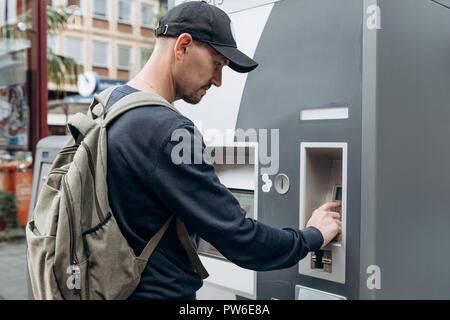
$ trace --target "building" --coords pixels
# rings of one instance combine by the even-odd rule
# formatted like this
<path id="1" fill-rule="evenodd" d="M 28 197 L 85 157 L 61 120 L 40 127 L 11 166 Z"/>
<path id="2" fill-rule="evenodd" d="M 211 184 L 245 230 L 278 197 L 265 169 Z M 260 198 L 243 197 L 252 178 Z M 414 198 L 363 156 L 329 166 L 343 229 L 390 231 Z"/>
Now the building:
<path id="1" fill-rule="evenodd" d="M 55 53 L 72 58 L 79 64 L 83 66 L 84 71 L 92 71 L 98 74 L 99 79 L 109 79 L 120 80 L 124 82 L 133 77 L 144 66 L 152 51 L 155 43 L 154 30 L 159 12 L 167 9 L 167 3 L 154 0 L 54 0 L 47 3 L 52 5 L 68 7 L 73 13 L 65 30 L 57 34 L 49 34 L 47 38 L 47 45 Z M 77 97 L 49 102 L 49 111 L 48 122 L 51 133 L 64 133 L 64 127 L 69 116 L 74 113 L 86 111 L 88 98 L 77 100 Z M 78 94 L 77 86 L 68 84 L 63 87 L 67 95 Z M 56 84 L 50 82 L 47 88 L 51 91 L 56 89 Z"/>
<path id="2" fill-rule="evenodd" d="M 68 6 L 75 12 L 69 22 L 69 26 L 61 34 L 48 36 L 48 46 L 55 52 L 73 58 L 87 70 L 96 71 L 102 78 L 127 80 L 139 71 L 148 57 L 148 50 L 154 46 L 155 39 L 153 30 L 156 16 L 162 6 L 155 0 L 95 0 L 91 1 L 81 0 L 53 0 L 51 4 Z"/>

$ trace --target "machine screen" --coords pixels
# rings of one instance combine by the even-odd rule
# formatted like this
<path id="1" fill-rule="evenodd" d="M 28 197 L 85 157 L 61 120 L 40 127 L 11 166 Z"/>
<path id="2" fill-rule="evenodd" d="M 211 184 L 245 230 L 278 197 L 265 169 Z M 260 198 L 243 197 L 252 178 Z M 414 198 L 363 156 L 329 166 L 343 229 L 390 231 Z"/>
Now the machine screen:
<path id="1" fill-rule="evenodd" d="M 334 200 L 338 201 L 342 201 L 342 187 L 336 187 L 336 191 L 335 198 Z"/>
<path id="2" fill-rule="evenodd" d="M 254 192 L 245 190 L 234 189 L 230 189 L 231 192 L 238 201 L 243 209 L 245 210 L 247 218 L 254 218 Z M 213 246 L 206 241 L 200 238 L 198 246 L 198 253 L 226 260 L 226 258 L 222 256 L 218 250 Z"/>
<path id="3" fill-rule="evenodd" d="M 247 219 L 248 218 L 254 218 L 253 205 L 254 207 L 254 195 L 253 191 L 246 191 L 242 190 L 230 189 L 231 193 L 233 194 L 240 204 L 243 209 L 245 210 Z"/>

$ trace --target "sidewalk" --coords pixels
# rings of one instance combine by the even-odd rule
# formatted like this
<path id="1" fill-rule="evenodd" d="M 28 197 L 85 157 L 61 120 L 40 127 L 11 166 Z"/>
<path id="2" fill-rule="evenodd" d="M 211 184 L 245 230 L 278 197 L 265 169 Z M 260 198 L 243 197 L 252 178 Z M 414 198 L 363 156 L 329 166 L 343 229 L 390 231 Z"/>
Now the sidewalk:
<path id="1" fill-rule="evenodd" d="M 11 242 L 0 242 L 0 299 L 13 300 L 27 300 L 28 298 L 27 278 L 26 257 L 26 243 L 24 239 Z"/>

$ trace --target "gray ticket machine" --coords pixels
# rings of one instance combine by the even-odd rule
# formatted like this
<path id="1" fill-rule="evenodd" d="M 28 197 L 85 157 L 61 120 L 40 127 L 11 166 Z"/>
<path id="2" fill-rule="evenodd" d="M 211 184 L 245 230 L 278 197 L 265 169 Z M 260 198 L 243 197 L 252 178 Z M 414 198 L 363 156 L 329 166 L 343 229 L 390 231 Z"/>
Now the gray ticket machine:
<path id="1" fill-rule="evenodd" d="M 248 74 L 240 74 L 224 67 L 221 88 L 212 87 L 200 103 L 194 107 L 181 101 L 174 105 L 198 126 L 208 146 L 216 147 L 233 143 L 252 142 L 259 153 L 256 157 L 254 184 L 251 189 L 254 202 L 253 215 L 260 221 L 276 227 L 304 227 L 315 208 L 328 201 L 340 201 L 343 230 L 340 237 L 318 252 L 311 253 L 292 268 L 267 272 L 251 272 L 243 269 L 237 278 L 233 268 L 210 268 L 210 276 L 198 293 L 197 298 L 306 299 L 450 299 L 450 256 L 444 253 L 450 252 L 449 176 L 450 90 L 450 2 L 445 0 L 226 0 L 208 2 L 227 12 L 231 19 L 238 48 L 257 61 L 260 66 Z M 227 178 L 223 180 L 245 207 L 250 195 L 232 184 L 241 180 L 240 167 L 229 164 L 226 169 Z M 213 248 L 202 247 L 202 259 L 208 260 L 207 267 L 226 263 Z M 170 0 L 169 7 L 179 4 L 184 0 Z M 221 181 L 224 173 L 216 170 Z"/>

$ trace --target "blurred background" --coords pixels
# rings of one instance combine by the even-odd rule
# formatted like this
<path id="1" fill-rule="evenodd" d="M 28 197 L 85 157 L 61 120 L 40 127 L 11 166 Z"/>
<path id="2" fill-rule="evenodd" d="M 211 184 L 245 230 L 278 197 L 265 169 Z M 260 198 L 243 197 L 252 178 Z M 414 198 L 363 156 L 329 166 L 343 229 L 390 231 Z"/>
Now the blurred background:
<path id="1" fill-rule="evenodd" d="M 86 112 L 94 94 L 110 86 L 123 83 L 136 74 L 150 57 L 155 43 L 154 28 L 161 16 L 167 11 L 167 0 L 14 0 L 0 0 L 0 299 L 28 299 L 25 234 L 24 229 L 27 219 L 32 187 L 33 172 L 32 167 L 37 141 L 49 135 L 66 135 L 66 124 L 69 117 L 78 112 Z"/>

